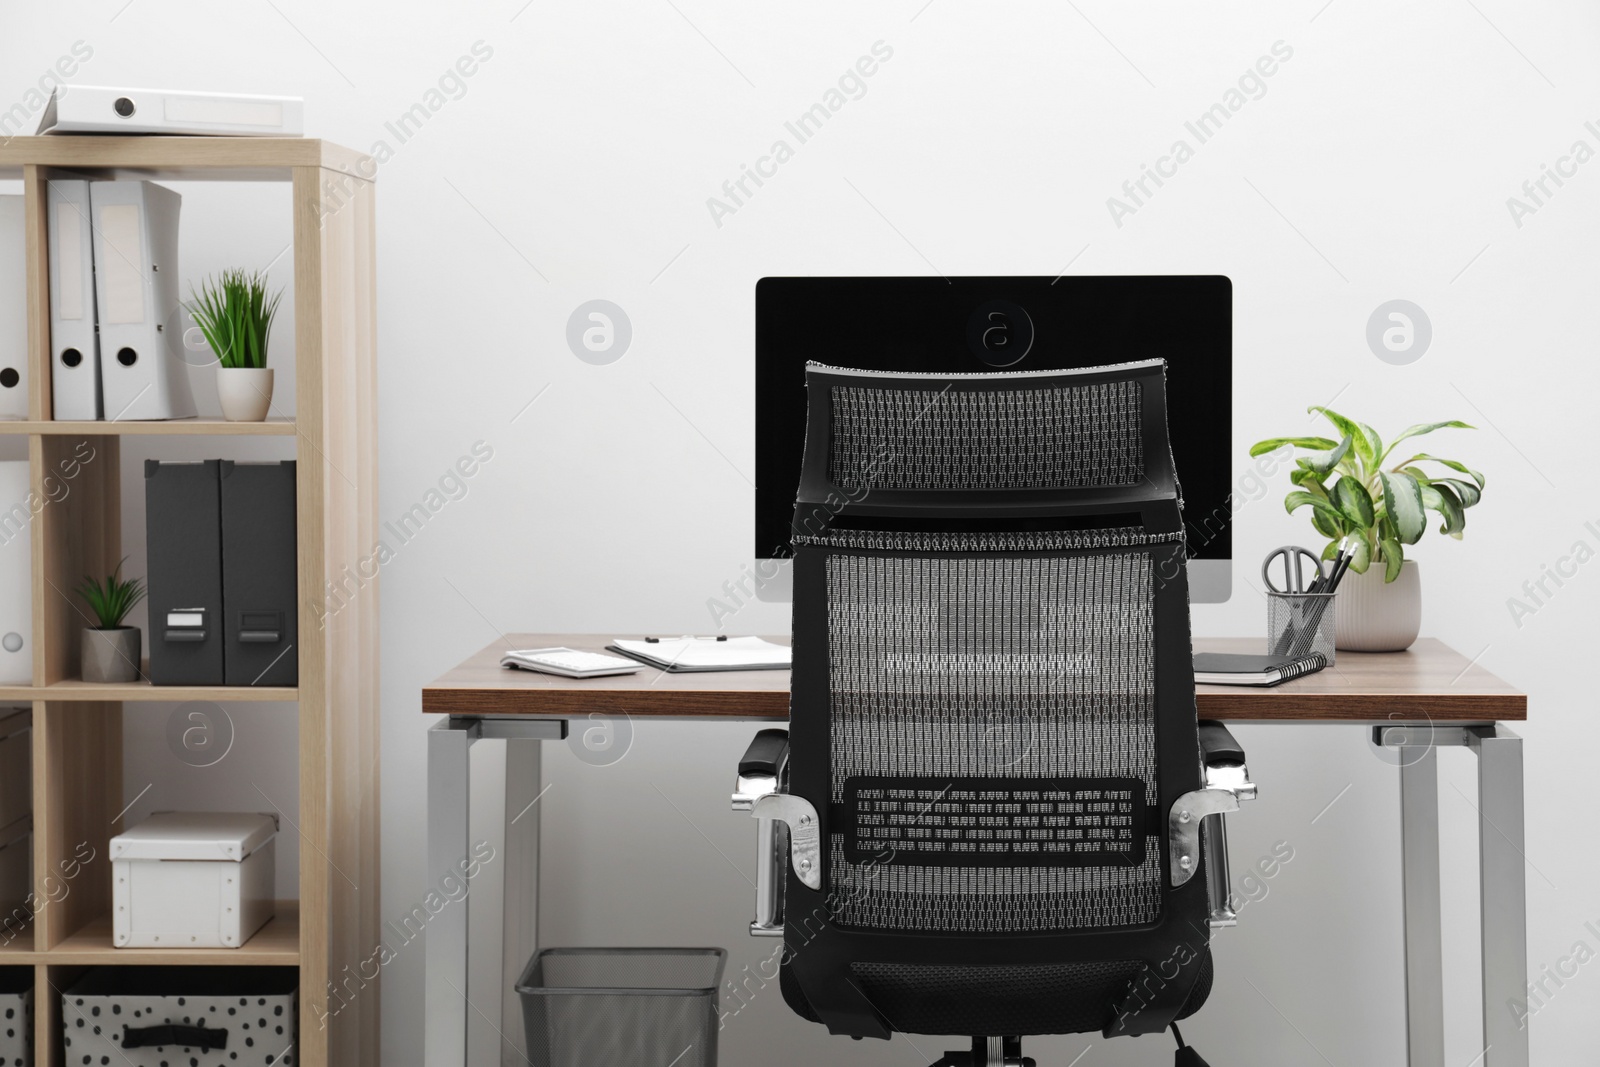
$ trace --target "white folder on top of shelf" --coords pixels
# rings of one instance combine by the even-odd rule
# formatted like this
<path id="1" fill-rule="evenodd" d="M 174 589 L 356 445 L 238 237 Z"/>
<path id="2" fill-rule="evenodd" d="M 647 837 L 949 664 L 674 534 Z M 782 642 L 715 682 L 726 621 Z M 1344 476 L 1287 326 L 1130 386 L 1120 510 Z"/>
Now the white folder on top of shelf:
<path id="1" fill-rule="evenodd" d="M 91 133 L 258 136 L 285 137 L 303 134 L 303 99 L 297 97 L 73 85 L 53 90 L 41 116 L 38 134 Z"/>
<path id="2" fill-rule="evenodd" d="M 195 417 L 196 411 L 180 337 L 167 337 L 167 324 L 179 330 L 178 235 L 181 195 L 149 181 L 91 181 L 90 186 L 94 244 L 96 304 L 99 327 L 104 417 L 109 421 L 158 420 Z"/>
<path id="3" fill-rule="evenodd" d="M 89 181 L 77 179 L 51 179 L 47 184 L 47 213 L 51 331 L 51 382 L 54 419 L 58 420 L 97 420 L 103 417 L 96 318 L 94 265 Z"/>
<path id="4" fill-rule="evenodd" d="M 27 280 L 25 241 L 25 198 L 20 195 L 0 195 L 0 419 L 25 419 L 28 415 L 28 371 Z"/>
<path id="5" fill-rule="evenodd" d="M 29 460 L 0 461 L 0 685 L 32 685 L 32 644 L 31 519 L 34 511 L 30 495 Z"/>

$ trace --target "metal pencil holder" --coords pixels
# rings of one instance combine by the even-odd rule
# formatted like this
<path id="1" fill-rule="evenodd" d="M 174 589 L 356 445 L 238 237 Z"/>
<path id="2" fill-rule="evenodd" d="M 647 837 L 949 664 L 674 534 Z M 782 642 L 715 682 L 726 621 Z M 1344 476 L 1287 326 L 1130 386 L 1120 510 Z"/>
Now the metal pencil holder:
<path id="1" fill-rule="evenodd" d="M 1268 654 L 1304 656 L 1314 652 L 1322 653 L 1328 665 L 1333 665 L 1335 658 L 1335 637 L 1336 593 L 1286 593 L 1268 592 Z"/>

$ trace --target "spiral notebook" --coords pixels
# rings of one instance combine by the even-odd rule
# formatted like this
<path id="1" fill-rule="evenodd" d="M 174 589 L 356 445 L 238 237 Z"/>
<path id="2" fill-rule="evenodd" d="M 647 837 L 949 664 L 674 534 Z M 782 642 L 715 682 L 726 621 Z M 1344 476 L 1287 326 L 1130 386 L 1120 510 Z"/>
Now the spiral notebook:
<path id="1" fill-rule="evenodd" d="M 1321 670 L 1328 664 L 1323 653 L 1310 653 L 1304 656 L 1235 654 L 1229 653 L 1195 653 L 1192 658 L 1196 684 L 1231 685 L 1270 687 Z"/>

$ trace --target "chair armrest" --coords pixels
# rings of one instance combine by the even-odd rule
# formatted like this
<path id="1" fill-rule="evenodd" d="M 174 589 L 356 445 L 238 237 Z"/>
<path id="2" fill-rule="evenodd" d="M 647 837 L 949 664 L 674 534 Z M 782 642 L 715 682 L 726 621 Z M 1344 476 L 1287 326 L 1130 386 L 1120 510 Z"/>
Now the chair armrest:
<path id="1" fill-rule="evenodd" d="M 1238 808 L 1241 801 L 1255 800 L 1258 789 L 1250 779 L 1244 751 L 1225 726 L 1212 720 L 1198 723 L 1199 745 L 1202 755 L 1203 788 L 1181 795 L 1174 803 L 1168 817 L 1170 874 L 1172 886 L 1183 886 L 1201 865 L 1200 842 L 1203 830 L 1212 848 L 1208 872 L 1213 902 L 1212 925 L 1231 925 L 1232 914 L 1227 905 L 1228 880 L 1225 832 L 1221 816 Z"/>
<path id="2" fill-rule="evenodd" d="M 1208 766 L 1231 764 L 1244 764 L 1246 760 L 1244 750 L 1222 722 L 1201 720 L 1198 725 L 1200 745 L 1204 762 Z"/>
<path id="3" fill-rule="evenodd" d="M 778 777 L 787 758 L 788 748 L 788 735 L 785 729 L 765 729 L 760 731 L 752 741 L 740 761 L 738 769 L 740 776 L 757 776 Z"/>
<path id="4" fill-rule="evenodd" d="M 783 906 L 784 864 L 790 850 L 790 836 L 787 825 L 772 818 L 758 816 L 755 916 L 749 927 L 753 936 L 781 937 L 784 931 Z M 740 761 L 732 802 L 733 811 L 755 814 L 761 799 L 779 794 L 788 759 L 788 733 L 781 729 L 764 729 L 755 736 Z M 784 799 L 776 796 L 769 804 Z"/>
<path id="5" fill-rule="evenodd" d="M 1205 785 L 1207 789 L 1220 789 L 1232 793 L 1242 802 L 1256 799 L 1256 786 L 1250 779 L 1244 751 L 1232 734 L 1221 722 L 1202 720 L 1199 724 L 1199 741 L 1201 750 Z"/>
<path id="6" fill-rule="evenodd" d="M 736 783 L 732 797 L 732 809 L 737 812 L 750 812 L 760 797 L 777 792 L 786 766 L 788 755 L 788 732 L 780 729 L 766 729 L 757 733 L 739 762 Z"/>

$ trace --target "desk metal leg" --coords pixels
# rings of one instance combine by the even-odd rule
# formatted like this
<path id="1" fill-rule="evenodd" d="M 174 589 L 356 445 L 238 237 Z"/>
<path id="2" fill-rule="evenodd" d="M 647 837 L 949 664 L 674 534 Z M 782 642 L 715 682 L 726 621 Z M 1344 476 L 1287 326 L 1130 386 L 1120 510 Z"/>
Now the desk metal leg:
<path id="1" fill-rule="evenodd" d="M 1408 1067 L 1445 1067 L 1444 1044 L 1440 866 L 1436 751 L 1430 747 L 1399 746 L 1402 858 Z"/>
<path id="2" fill-rule="evenodd" d="M 429 1067 L 460 1067 L 467 1059 L 467 1025 L 468 923 L 469 897 L 439 913 L 430 923 L 425 934 L 425 1064 Z M 469 755 L 473 731 L 454 720 L 445 720 L 431 728 L 428 735 L 428 859 L 430 879 L 451 868 L 469 851 Z"/>
<path id="3" fill-rule="evenodd" d="M 502 933 L 501 1020 L 500 1067 L 525 1067 L 532 1062 L 527 1051 L 520 996 L 514 986 L 538 945 L 538 895 L 539 837 L 544 791 L 541 781 L 542 744 L 536 740 L 507 740 L 505 764 L 504 884 Z"/>
<path id="4" fill-rule="evenodd" d="M 433 879 L 458 868 L 471 851 L 470 748 L 477 739 L 506 739 L 507 799 L 504 859 L 499 877 L 505 878 L 504 924 L 499 935 L 505 950 L 502 984 L 512 981 L 537 944 L 538 805 L 534 803 L 541 794 L 539 741 L 565 739 L 568 727 L 564 720 L 451 718 L 434 725 L 428 733 L 428 862 Z M 469 976 L 469 938 L 472 894 L 433 917 L 424 935 L 425 992 L 424 1047 L 426 1067 L 463 1067 L 468 1062 Z M 521 1033 L 520 1014 L 514 994 L 504 987 L 496 992 L 493 1013 L 485 1019 L 501 1033 L 499 1062 L 526 1063 L 520 1043 L 511 1033 Z"/>
<path id="5" fill-rule="evenodd" d="M 1483 991 L 1484 1067 L 1526 1067 L 1529 1063 L 1529 1032 L 1511 1006 L 1523 1000 L 1527 994 L 1526 867 L 1524 832 L 1524 782 L 1521 738 L 1500 726 L 1469 730 L 1468 743 L 1479 756 L 1479 817 Z"/>

